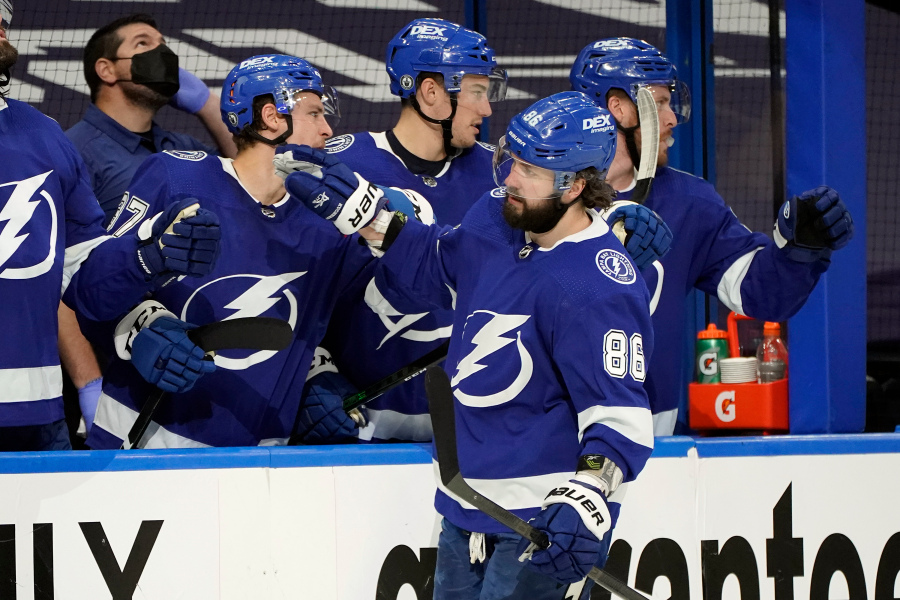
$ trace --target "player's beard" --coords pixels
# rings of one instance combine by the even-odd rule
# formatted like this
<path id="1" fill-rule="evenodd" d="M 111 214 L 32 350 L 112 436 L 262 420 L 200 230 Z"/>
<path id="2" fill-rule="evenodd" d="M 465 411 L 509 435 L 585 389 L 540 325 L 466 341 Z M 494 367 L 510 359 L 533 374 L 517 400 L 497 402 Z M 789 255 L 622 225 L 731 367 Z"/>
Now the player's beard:
<path id="1" fill-rule="evenodd" d="M 507 198 L 503 206 L 503 216 L 508 225 L 515 229 L 521 229 L 532 233 L 541 234 L 548 232 L 556 226 L 571 204 L 562 206 L 559 202 L 560 195 L 541 201 L 538 206 L 530 206 L 516 194 L 516 190 L 508 188 L 508 194 L 513 196 L 522 203 L 521 211 L 517 211 Z"/>
<path id="2" fill-rule="evenodd" d="M 159 93 L 145 86 L 128 81 L 118 81 L 126 98 L 136 105 L 150 110 L 157 111 L 168 103 L 170 98 Z"/>
<path id="3" fill-rule="evenodd" d="M 8 70 L 17 62 L 18 56 L 18 50 L 7 40 L 0 42 L 0 73 Z"/>

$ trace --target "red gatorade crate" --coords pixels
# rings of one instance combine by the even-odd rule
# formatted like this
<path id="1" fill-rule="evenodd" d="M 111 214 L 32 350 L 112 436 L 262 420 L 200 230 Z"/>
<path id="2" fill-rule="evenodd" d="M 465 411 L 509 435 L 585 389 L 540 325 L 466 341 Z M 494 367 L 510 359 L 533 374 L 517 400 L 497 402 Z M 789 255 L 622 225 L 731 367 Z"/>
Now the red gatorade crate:
<path id="1" fill-rule="evenodd" d="M 770 383 L 689 383 L 689 425 L 694 430 L 719 430 L 723 429 L 746 430 L 754 430 L 766 432 L 780 432 L 789 430 L 788 379 L 784 378 Z M 740 353 L 736 321 L 750 318 L 731 313 L 728 318 L 729 350 L 732 357 L 738 357 Z"/>

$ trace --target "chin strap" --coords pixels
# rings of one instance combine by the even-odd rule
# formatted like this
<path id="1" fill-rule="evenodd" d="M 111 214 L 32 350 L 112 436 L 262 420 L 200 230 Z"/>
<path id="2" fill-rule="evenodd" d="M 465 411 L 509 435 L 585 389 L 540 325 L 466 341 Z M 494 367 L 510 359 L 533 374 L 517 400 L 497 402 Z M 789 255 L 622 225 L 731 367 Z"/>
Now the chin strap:
<path id="1" fill-rule="evenodd" d="M 11 73 L 9 69 L 4 69 L 6 70 L 0 71 L 0 87 L 5 87 L 10 83 L 11 79 Z"/>
<path id="2" fill-rule="evenodd" d="M 274 139 L 270 139 L 263 136 L 251 126 L 247 130 L 251 137 L 264 143 L 271 146 L 276 147 L 284 144 L 288 138 L 293 134 L 293 119 L 288 115 L 286 120 L 288 125 L 286 131 L 281 135 Z"/>
<path id="3" fill-rule="evenodd" d="M 444 145 L 444 151 L 448 158 L 455 156 L 457 149 L 451 144 L 452 136 L 452 123 L 457 110 L 457 93 L 450 93 L 451 115 L 445 119 L 435 119 L 425 115 L 422 111 L 415 95 L 409 97 L 412 105 L 421 118 L 431 123 L 441 125 Z"/>
<path id="4" fill-rule="evenodd" d="M 640 164 L 640 154 L 638 151 L 635 138 L 635 133 L 640 126 L 640 124 L 630 127 L 624 127 L 616 118 L 615 121 L 617 128 L 625 137 L 627 150 L 632 162 L 634 169 L 638 168 Z"/>

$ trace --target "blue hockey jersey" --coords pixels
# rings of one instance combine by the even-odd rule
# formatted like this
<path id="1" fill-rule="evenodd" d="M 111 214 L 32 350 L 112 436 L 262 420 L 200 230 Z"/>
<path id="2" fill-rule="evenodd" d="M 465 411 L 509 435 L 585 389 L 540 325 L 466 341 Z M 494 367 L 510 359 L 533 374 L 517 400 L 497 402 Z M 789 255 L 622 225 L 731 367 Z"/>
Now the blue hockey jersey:
<path id="1" fill-rule="evenodd" d="M 646 383 L 653 415 L 675 410 L 685 389 L 682 371 L 684 361 L 685 297 L 695 287 L 719 299 L 732 310 L 761 320 L 782 321 L 796 313 L 806 300 L 828 264 L 822 263 L 799 263 L 791 260 L 764 234 L 752 232 L 741 223 L 711 185 L 703 179 L 675 169 L 666 167 L 658 169 L 650 192 L 644 204 L 658 213 L 674 233 L 671 249 L 660 261 L 642 272 L 651 293 L 651 309 L 657 349 Z M 657 434 L 670 433 L 675 421 L 673 416 L 660 422 L 669 426 L 667 431 L 657 430 Z M 617 193 L 619 199 L 630 199 L 631 191 Z"/>
<path id="2" fill-rule="evenodd" d="M 482 197 L 455 230 L 409 222 L 376 267 L 376 292 L 367 296 L 377 310 L 413 310 L 425 306 L 456 307 L 447 364 L 455 399 L 458 454 L 461 473 L 473 488 L 526 520 L 536 514 L 548 490 L 574 475 L 580 455 L 597 453 L 610 458 L 623 470 L 625 481 L 633 480 L 643 467 L 653 448 L 652 422 L 643 383 L 653 345 L 647 289 L 625 251 L 599 215 L 590 211 L 592 225 L 545 250 L 528 241 L 524 232 L 508 227 L 501 214 L 505 194 L 498 189 Z M 440 513 L 464 530 L 492 533 L 508 530 L 480 512 L 456 500 L 439 484 L 435 505 Z"/>
<path id="3" fill-rule="evenodd" d="M 281 318 L 290 324 L 295 334 L 289 347 L 281 351 L 222 351 L 215 356 L 217 371 L 202 378 L 187 393 L 174 395 L 160 406 L 145 442 L 145 447 L 184 447 L 249 445 L 284 442 L 292 429 L 315 348 L 323 336 L 337 295 L 374 259 L 356 237 L 344 237 L 330 224 L 287 197 L 270 207 L 259 204 L 243 187 L 230 161 L 201 152 L 168 151 L 149 157 L 140 168 L 109 231 L 121 236 L 164 209 L 170 203 L 189 197 L 197 198 L 202 206 L 218 214 L 221 231 L 220 255 L 210 275 L 172 282 L 154 293 L 152 297 L 181 319 L 197 325 L 239 317 L 263 316 Z M 153 389 L 126 359 L 116 358 L 104 379 L 103 392 L 88 443 L 92 448 L 117 448 L 128 433 L 144 401 Z"/>
<path id="4" fill-rule="evenodd" d="M 137 245 L 134 239 L 111 241 L 102 226 L 103 214 L 91 190 L 84 163 L 56 122 L 25 103 L 0 98 L 0 155 L 4 156 L 0 175 L 0 340 L 0 427 L 44 424 L 63 419 L 62 378 L 58 352 L 58 309 L 61 297 L 78 313 L 106 319 L 128 308 L 147 288 L 134 257 Z"/>
<path id="5" fill-rule="evenodd" d="M 363 300 L 366 278 L 362 278 L 356 288 L 339 302 L 326 343 L 342 373 L 357 387 L 362 388 L 398 370 L 437 347 L 449 336 L 452 319 L 451 311 L 442 309 L 419 313 L 381 315 L 374 313 Z M 415 190 L 425 196 L 432 205 L 437 223 L 451 225 L 459 224 L 474 199 L 495 186 L 492 173 L 493 146 L 479 143 L 449 161 L 443 171 L 434 177 L 413 174 L 392 150 L 384 133 L 364 133 L 334 137 L 326 145 L 327 150 L 365 178 L 376 184 Z M 382 440 L 429 441 L 432 437 L 423 377 L 418 377 L 395 388 L 367 405 L 370 424 L 359 434 L 362 439 Z"/>

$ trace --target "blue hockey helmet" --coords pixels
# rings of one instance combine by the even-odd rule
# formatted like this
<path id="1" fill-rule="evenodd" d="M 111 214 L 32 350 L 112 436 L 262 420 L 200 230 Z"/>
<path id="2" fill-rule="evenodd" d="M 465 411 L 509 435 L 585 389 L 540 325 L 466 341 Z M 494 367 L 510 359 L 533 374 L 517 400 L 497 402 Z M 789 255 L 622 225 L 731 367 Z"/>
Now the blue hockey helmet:
<path id="1" fill-rule="evenodd" d="M 402 98 L 408 98 L 416 93 L 416 80 L 419 74 L 425 72 L 440 73 L 444 78 L 444 86 L 448 93 L 459 93 L 464 75 L 481 75 L 489 77 L 488 101 L 499 101 L 505 98 L 507 78 L 506 72 L 497 67 L 493 49 L 489 47 L 484 36 L 454 23 L 442 19 L 422 18 L 411 22 L 398 32 L 388 44 L 386 55 L 386 67 L 390 80 L 391 93 Z"/>
<path id="2" fill-rule="evenodd" d="M 690 116 L 691 103 L 689 90 L 684 82 L 678 80 L 675 65 L 655 47 L 644 41 L 631 38 L 610 38 L 594 42 L 582 49 L 575 61 L 570 72 L 570 81 L 573 89 L 587 94 L 603 107 L 607 109 L 607 94 L 613 88 L 623 90 L 637 105 L 637 89 L 642 86 L 657 85 L 667 86 L 671 94 L 670 104 L 678 123 L 686 122 Z"/>
<path id="3" fill-rule="evenodd" d="M 12 18 L 13 9 L 11 0 L 0 0 L 0 26 L 5 30 L 9 29 Z"/>
<path id="4" fill-rule="evenodd" d="M 503 164 L 510 160 L 518 160 L 554 172 L 554 188 L 559 192 L 569 189 L 577 172 L 593 166 L 603 175 L 607 172 L 615 154 L 617 140 L 614 120 L 608 111 L 594 103 L 588 96 L 581 92 L 569 91 L 555 94 L 540 100 L 512 118 L 505 135 L 501 139 L 494 156 L 494 176 L 498 185 L 502 185 L 501 176 L 509 170 Z"/>
<path id="5" fill-rule="evenodd" d="M 330 86 L 324 86 L 319 71 L 308 62 L 300 58 L 286 55 L 271 54 L 254 56 L 243 61 L 231 70 L 224 82 L 220 106 L 223 119 L 231 133 L 238 134 L 253 121 L 253 102 L 256 97 L 268 94 L 273 95 L 276 108 L 279 113 L 289 115 L 296 104 L 296 94 L 306 91 L 315 93 L 321 97 L 327 115 L 336 118 L 340 116 L 336 93 Z"/>

